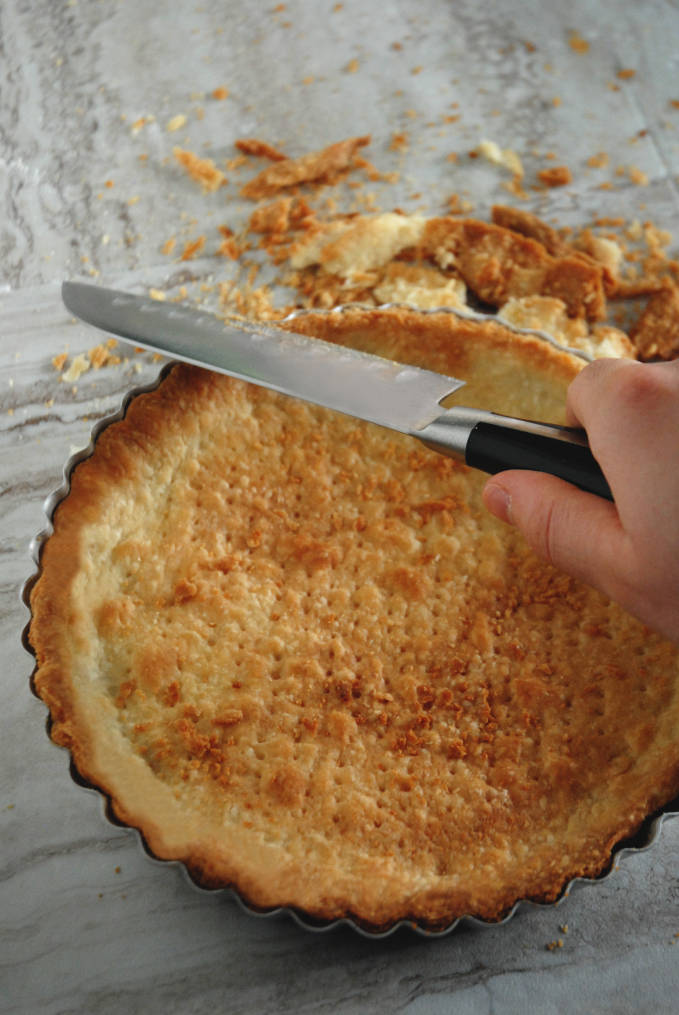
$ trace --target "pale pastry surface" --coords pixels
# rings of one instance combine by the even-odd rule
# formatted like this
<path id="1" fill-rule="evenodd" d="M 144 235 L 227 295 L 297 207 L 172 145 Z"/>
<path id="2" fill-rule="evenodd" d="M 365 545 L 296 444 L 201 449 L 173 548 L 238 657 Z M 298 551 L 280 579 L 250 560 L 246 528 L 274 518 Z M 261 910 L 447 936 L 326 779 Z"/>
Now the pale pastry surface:
<path id="1" fill-rule="evenodd" d="M 73 474 L 71 492 L 58 508 L 33 595 L 30 636 L 37 656 L 36 688 L 51 710 L 53 739 L 69 748 L 80 773 L 108 795 L 120 820 L 139 828 L 156 856 L 184 861 L 196 879 L 208 886 L 234 885 L 254 906 L 290 905 L 322 918 L 350 915 L 371 928 L 409 917 L 435 928 L 466 912 L 496 920 L 519 898 L 554 899 L 573 875 L 595 875 L 609 864 L 612 846 L 679 791 L 679 668 L 678 651 L 600 595 L 538 561 L 515 531 L 492 518 L 480 503 L 484 477 L 406 437 L 199 369 L 174 367 L 156 391 L 135 398 L 124 420 L 104 430 L 93 453 Z M 561 423 L 567 386 L 583 363 L 535 338 L 512 334 L 503 327 L 402 310 L 360 310 L 298 317 L 290 328 L 467 379 L 459 402 Z"/>

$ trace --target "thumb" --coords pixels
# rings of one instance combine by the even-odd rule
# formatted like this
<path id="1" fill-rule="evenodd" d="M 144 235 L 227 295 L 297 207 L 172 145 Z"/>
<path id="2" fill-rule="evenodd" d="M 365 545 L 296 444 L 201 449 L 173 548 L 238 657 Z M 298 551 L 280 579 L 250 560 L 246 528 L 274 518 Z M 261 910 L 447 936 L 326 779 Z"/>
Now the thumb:
<path id="1" fill-rule="evenodd" d="M 614 504 L 595 495 L 584 492 L 562 480 L 544 473 L 517 470 L 502 472 L 488 481 L 483 492 L 484 504 L 492 514 L 518 528 L 536 553 L 559 569 L 605 593 L 612 598 L 619 599 L 630 555 L 627 538 L 620 524 Z"/>

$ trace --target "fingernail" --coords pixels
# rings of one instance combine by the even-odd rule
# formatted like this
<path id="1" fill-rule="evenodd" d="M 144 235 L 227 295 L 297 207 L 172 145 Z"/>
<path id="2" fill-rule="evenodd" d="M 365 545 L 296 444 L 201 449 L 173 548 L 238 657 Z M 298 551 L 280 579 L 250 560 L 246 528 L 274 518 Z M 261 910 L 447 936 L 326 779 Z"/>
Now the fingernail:
<path id="1" fill-rule="evenodd" d="M 510 524 L 513 524 L 511 508 L 511 497 L 508 491 L 498 483 L 490 481 L 485 487 L 483 493 L 483 498 L 486 508 L 494 515 L 501 520 Z"/>

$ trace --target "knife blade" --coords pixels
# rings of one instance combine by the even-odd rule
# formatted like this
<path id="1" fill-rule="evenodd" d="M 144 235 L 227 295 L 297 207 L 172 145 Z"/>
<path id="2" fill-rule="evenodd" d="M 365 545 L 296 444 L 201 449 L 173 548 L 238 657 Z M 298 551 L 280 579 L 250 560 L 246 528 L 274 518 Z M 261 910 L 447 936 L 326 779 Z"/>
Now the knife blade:
<path id="1" fill-rule="evenodd" d="M 525 420 L 458 405 L 444 409 L 440 402 L 464 386 L 465 381 L 260 323 L 226 321 L 203 311 L 80 282 L 63 282 L 62 299 L 69 312 L 85 322 L 142 347 L 165 354 L 171 358 L 211 369 L 415 437 L 432 449 L 489 473 L 515 468 L 549 472 L 589 492 L 612 500 L 611 490 L 589 448 L 584 431 L 552 424 Z"/>

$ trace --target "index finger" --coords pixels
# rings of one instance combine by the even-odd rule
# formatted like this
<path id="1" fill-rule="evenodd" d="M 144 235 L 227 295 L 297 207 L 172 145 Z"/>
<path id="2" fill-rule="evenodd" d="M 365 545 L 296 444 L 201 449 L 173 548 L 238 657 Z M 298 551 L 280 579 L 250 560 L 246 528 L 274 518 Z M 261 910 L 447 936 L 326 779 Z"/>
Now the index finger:
<path id="1" fill-rule="evenodd" d="M 679 362 L 646 364 L 631 360 L 602 360 L 586 366 L 569 387 L 567 405 L 569 418 L 585 428 L 590 446 L 611 487 L 621 520 L 626 530 L 631 523 L 637 529 L 643 518 L 650 525 L 649 531 L 669 526 L 673 532 L 679 489 L 679 469 L 677 463 L 679 444 Z"/>

